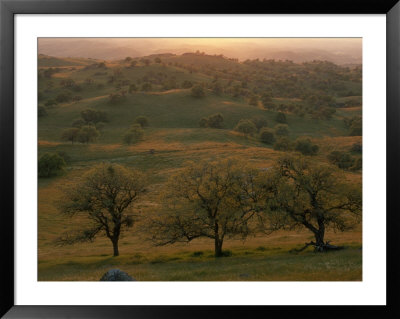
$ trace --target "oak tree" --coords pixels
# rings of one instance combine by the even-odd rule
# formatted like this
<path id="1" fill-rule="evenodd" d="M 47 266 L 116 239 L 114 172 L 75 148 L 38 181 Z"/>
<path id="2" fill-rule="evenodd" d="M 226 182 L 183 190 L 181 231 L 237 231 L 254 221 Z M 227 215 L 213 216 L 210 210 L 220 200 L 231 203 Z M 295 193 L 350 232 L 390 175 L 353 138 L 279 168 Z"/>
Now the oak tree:
<path id="1" fill-rule="evenodd" d="M 133 204 L 137 201 L 145 186 L 145 177 L 141 172 L 129 169 L 116 164 L 108 164 L 104 163 L 96 166 L 86 173 L 80 182 L 65 190 L 65 197 L 59 206 L 62 213 L 70 217 L 80 216 L 86 217 L 87 221 L 86 225 L 80 230 L 65 234 L 57 240 L 60 245 L 71 244 L 82 242 L 92 242 L 96 236 L 103 235 L 110 239 L 112 243 L 114 256 L 118 256 L 119 252 L 118 243 L 122 232 L 126 229 L 132 227 L 137 216 L 133 212 Z"/>

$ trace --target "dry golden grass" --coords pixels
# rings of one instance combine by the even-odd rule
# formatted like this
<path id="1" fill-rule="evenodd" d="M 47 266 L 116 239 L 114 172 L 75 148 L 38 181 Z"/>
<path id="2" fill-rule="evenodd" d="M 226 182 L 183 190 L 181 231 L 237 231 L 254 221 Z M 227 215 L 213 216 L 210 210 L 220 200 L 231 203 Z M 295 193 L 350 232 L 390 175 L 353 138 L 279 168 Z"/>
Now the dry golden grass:
<path id="1" fill-rule="evenodd" d="M 153 95 L 165 95 L 175 93 L 187 91 L 191 90 L 189 89 L 169 89 L 171 90 L 159 91 L 155 91 L 147 92 L 144 94 Z"/>
<path id="2" fill-rule="evenodd" d="M 42 140 L 39 140 L 38 143 L 39 148 L 41 146 L 56 146 L 64 143 L 54 142 Z"/>
<path id="3" fill-rule="evenodd" d="M 312 139 L 313 142 L 319 146 L 320 150 L 319 154 L 328 154 L 333 151 L 349 151 L 353 144 L 358 143 L 362 143 L 362 137 L 360 136 L 345 136 L 331 137 L 325 136 L 325 137 L 318 139 Z"/>
<path id="4" fill-rule="evenodd" d="M 362 106 L 355 106 L 357 107 L 352 107 L 342 108 L 340 109 L 346 112 L 347 112 L 361 111 L 362 110 Z"/>

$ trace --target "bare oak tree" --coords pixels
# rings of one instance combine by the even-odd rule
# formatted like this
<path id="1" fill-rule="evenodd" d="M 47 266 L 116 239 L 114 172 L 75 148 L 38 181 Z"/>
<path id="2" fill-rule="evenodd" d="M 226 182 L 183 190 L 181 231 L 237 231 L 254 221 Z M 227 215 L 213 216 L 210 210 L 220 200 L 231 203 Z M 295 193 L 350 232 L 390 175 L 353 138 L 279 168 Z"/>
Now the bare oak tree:
<path id="1" fill-rule="evenodd" d="M 69 233 L 58 239 L 58 243 L 62 245 L 80 242 L 93 241 L 97 235 L 104 235 L 112 241 L 114 257 L 119 255 L 118 242 L 122 231 L 126 228 L 132 227 L 136 217 L 132 212 L 133 204 L 144 190 L 145 180 L 144 175 L 137 171 L 131 170 L 119 165 L 113 164 L 101 164 L 94 167 L 83 176 L 82 181 L 66 190 L 65 197 L 60 204 L 61 212 L 71 217 L 78 215 L 87 217 L 88 221 L 87 225 L 83 229 Z"/>
<path id="2" fill-rule="evenodd" d="M 257 214 L 260 206 L 259 201 L 264 199 L 261 188 L 254 186 L 263 179 L 259 178 L 260 170 L 248 168 L 243 162 L 237 162 L 230 160 L 211 162 L 189 163 L 187 167 L 170 179 L 162 196 L 164 212 L 151 221 L 150 227 L 151 239 L 156 245 L 164 245 L 179 242 L 189 242 L 196 238 L 204 237 L 212 239 L 214 243 L 215 257 L 223 256 L 222 246 L 226 237 L 240 237 L 244 238 L 253 231 L 252 221 Z"/>

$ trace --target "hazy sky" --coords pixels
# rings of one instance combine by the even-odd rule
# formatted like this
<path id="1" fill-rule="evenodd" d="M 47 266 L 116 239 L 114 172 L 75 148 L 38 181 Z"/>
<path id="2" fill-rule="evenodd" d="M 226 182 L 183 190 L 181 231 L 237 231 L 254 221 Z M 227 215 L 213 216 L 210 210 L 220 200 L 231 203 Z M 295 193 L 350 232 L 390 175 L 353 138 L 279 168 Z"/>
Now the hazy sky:
<path id="1" fill-rule="evenodd" d="M 72 57 L 87 57 L 105 59 L 118 59 L 127 56 L 135 57 L 158 53 L 172 53 L 179 54 L 199 50 L 211 54 L 223 54 L 229 57 L 242 59 L 253 58 L 262 58 L 281 52 L 289 52 L 299 54 L 306 52 L 318 56 L 319 51 L 324 51 L 327 55 L 342 56 L 361 61 L 362 51 L 362 38 L 357 38 L 40 38 L 38 48 L 39 53 L 57 56 Z"/>

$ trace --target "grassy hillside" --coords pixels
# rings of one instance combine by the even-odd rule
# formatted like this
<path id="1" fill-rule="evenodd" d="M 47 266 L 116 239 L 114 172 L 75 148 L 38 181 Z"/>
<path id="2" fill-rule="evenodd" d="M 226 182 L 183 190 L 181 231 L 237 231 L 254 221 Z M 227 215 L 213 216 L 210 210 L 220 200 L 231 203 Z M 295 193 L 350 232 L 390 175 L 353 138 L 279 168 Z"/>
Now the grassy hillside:
<path id="1" fill-rule="evenodd" d="M 157 213 L 157 198 L 169 176 L 183 168 L 186 162 L 237 157 L 265 170 L 287 151 L 275 150 L 273 144 L 262 143 L 257 133 L 247 137 L 234 129 L 240 119 L 263 119 L 272 131 L 277 124 L 277 113 L 285 113 L 291 142 L 305 135 L 320 148 L 310 160 L 329 163 L 328 154 L 334 150 L 348 153 L 355 158 L 362 156 L 351 151 L 354 144 L 363 142 L 361 136 L 352 133 L 351 119 L 362 116 L 360 70 L 339 67 L 326 62 L 305 64 L 277 61 L 239 61 L 218 56 L 190 54 L 181 56 L 165 55 L 115 61 L 101 61 L 73 58 L 64 59 L 39 55 L 39 104 L 38 146 L 39 157 L 46 153 L 60 153 L 68 161 L 64 174 L 50 178 L 39 178 L 39 239 L 39 280 L 97 280 L 108 269 L 114 267 L 120 268 L 140 280 L 361 280 L 361 226 L 346 233 L 328 233 L 328 239 L 346 246 L 345 250 L 316 256 L 310 249 L 298 254 L 289 253 L 291 249 L 300 247 L 313 236 L 305 231 L 281 231 L 269 236 L 258 236 L 245 241 L 227 240 L 224 248 L 231 251 L 232 257 L 217 260 L 211 256 L 212 241 L 204 239 L 187 244 L 176 244 L 166 247 L 154 247 L 147 241 L 142 224 L 146 217 Z M 62 198 L 65 187 L 76 183 L 86 170 L 99 162 L 112 162 L 138 169 L 148 175 L 150 185 L 139 206 L 143 219 L 121 239 L 121 256 L 113 258 L 109 240 L 102 237 L 93 243 L 56 247 L 55 240 L 62 233 L 88 222 L 84 219 L 70 220 L 59 213 L 57 202 Z M 76 120 L 82 119 L 81 113 L 88 109 L 102 112 L 108 117 L 105 123 L 85 123 L 96 126 L 101 135 L 89 144 L 62 140 L 64 130 L 73 127 Z M 123 144 L 123 136 L 138 116 L 147 116 L 150 125 L 144 129 L 143 139 L 130 145 Z M 199 120 L 219 112 L 223 118 L 223 128 L 199 127 Z M 361 170 L 342 170 L 347 180 L 361 187 Z M 194 97 L 191 90 L 198 85 L 204 90 L 204 97 Z"/>

